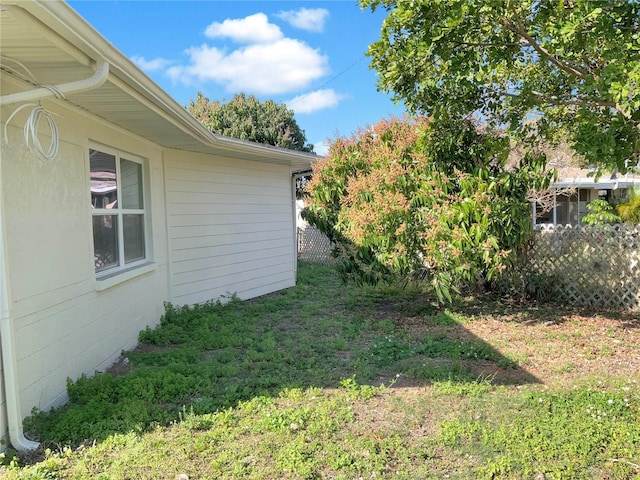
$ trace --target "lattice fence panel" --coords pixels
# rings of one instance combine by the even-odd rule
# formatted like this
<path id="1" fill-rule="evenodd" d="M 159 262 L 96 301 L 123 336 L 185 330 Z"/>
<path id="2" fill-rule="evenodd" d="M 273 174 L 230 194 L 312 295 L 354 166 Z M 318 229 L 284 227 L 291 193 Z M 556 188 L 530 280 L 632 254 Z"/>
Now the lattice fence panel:
<path id="1" fill-rule="evenodd" d="M 534 232 L 532 248 L 528 254 L 528 266 L 530 270 L 550 280 L 550 296 L 556 300 L 576 305 L 588 307 L 640 311 L 640 228 L 632 225 L 598 226 L 540 225 L 540 229 Z M 316 227 L 308 226 L 304 229 L 298 228 L 298 259 L 314 263 L 329 265 L 334 262 L 331 253 L 334 245 Z"/>
<path id="2" fill-rule="evenodd" d="M 581 306 L 630 310 L 640 310 L 640 228 L 632 225 L 598 226 L 543 225 L 534 234 L 533 248 L 529 253 L 529 267 L 537 273 L 552 279 L 553 297 L 558 300 Z"/>
<path id="3" fill-rule="evenodd" d="M 307 261 L 313 263 L 325 265 L 332 265 L 334 261 L 331 255 L 334 246 L 324 234 L 314 226 L 307 226 L 306 227 L 297 229 L 298 249 L 298 260 Z"/>

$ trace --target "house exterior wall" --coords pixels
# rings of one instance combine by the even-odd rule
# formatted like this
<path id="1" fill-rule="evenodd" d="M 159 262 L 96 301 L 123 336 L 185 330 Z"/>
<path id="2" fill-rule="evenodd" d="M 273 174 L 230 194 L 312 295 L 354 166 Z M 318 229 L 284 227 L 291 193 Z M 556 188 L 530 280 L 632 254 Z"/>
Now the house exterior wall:
<path id="1" fill-rule="evenodd" d="M 628 188 L 622 188 L 613 190 L 606 188 L 584 188 L 576 187 L 575 192 L 569 196 L 562 194 L 556 195 L 555 206 L 550 210 L 541 214 L 536 207 L 534 214 L 535 224 L 582 225 L 582 219 L 588 212 L 586 207 L 588 203 L 596 199 L 603 199 L 610 202 L 617 201 L 626 198 Z"/>
<path id="2" fill-rule="evenodd" d="M 110 367 L 123 350 L 135 346 L 139 330 L 158 323 L 163 311 L 163 301 L 168 298 L 167 249 L 164 203 L 163 148 L 78 110 L 66 108 L 62 103 L 42 101 L 44 108 L 63 116 L 53 116 L 59 131 L 59 152 L 54 160 L 48 161 L 28 152 L 23 145 L 22 128 L 29 109 L 13 118 L 9 130 L 9 145 L 2 145 L 2 207 L 4 219 L 10 303 L 16 342 L 17 366 L 22 416 L 28 415 L 33 407 L 46 410 L 67 400 L 66 381 Z M 89 184 L 89 148 L 98 143 L 144 158 L 146 175 L 148 266 L 101 281 L 97 280 L 94 270 L 91 204 Z M 0 438 L 6 431 L 4 388 L 0 398 Z M 49 144 L 49 130 L 41 122 L 39 139 L 46 149 Z M 2 110 L 3 122 L 17 106 Z"/>
<path id="3" fill-rule="evenodd" d="M 233 294 L 244 300 L 295 285 L 295 238 L 291 172 L 289 167 L 221 157 L 213 157 L 169 149 L 165 155 L 168 232 L 170 251 L 170 283 L 171 301 L 178 305 L 199 303 Z"/>

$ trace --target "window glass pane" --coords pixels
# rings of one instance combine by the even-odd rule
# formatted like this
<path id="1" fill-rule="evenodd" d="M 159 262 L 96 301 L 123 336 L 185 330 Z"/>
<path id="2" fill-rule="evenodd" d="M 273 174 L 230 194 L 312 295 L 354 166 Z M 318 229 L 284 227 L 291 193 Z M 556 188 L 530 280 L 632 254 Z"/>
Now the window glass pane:
<path id="1" fill-rule="evenodd" d="M 100 272 L 119 265 L 118 252 L 118 224 L 116 215 L 93 215 L 94 260 L 96 272 Z"/>
<path id="2" fill-rule="evenodd" d="M 589 200 L 589 190 L 587 189 L 579 189 L 579 198 L 580 202 L 588 202 Z"/>
<path id="3" fill-rule="evenodd" d="M 123 219 L 124 249 L 125 264 L 144 259 L 145 257 L 144 219 L 144 215 L 140 214 L 124 214 Z"/>
<path id="4" fill-rule="evenodd" d="M 117 208 L 117 192 L 116 169 L 116 160 L 115 156 L 94 150 L 90 150 L 90 172 L 91 196 L 92 206 L 94 209 L 113 208 Z"/>
<path id="5" fill-rule="evenodd" d="M 545 212 L 543 207 L 540 203 L 536 203 L 536 224 L 553 224 L 553 209 Z"/>
<path id="6" fill-rule="evenodd" d="M 579 223 L 582 223 L 583 218 L 588 212 L 586 206 L 588 202 L 589 198 L 589 190 L 585 189 L 579 189 L 578 215 L 578 219 Z"/>
<path id="7" fill-rule="evenodd" d="M 558 195 L 556 198 L 556 223 L 563 225 L 569 223 L 569 198 L 565 195 Z"/>
<path id="8" fill-rule="evenodd" d="M 578 211 L 578 194 L 573 194 L 569 197 L 568 214 L 568 223 L 572 225 L 577 225 L 579 220 Z"/>
<path id="9" fill-rule="evenodd" d="M 123 159 L 122 159 L 120 164 L 121 174 L 122 208 L 127 209 L 143 209 L 142 173 L 142 165 L 138 163 Z"/>

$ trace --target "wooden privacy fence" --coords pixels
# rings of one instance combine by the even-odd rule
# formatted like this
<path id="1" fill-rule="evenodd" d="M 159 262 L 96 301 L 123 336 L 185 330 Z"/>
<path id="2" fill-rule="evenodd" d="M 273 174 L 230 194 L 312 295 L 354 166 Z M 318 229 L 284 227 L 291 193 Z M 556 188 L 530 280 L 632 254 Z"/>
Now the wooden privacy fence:
<path id="1" fill-rule="evenodd" d="M 545 279 L 545 287 L 550 289 L 549 294 L 555 300 L 586 307 L 632 310 L 640 311 L 640 228 L 635 225 L 600 226 L 542 225 L 533 234 L 532 246 L 526 258 L 527 270 Z"/>

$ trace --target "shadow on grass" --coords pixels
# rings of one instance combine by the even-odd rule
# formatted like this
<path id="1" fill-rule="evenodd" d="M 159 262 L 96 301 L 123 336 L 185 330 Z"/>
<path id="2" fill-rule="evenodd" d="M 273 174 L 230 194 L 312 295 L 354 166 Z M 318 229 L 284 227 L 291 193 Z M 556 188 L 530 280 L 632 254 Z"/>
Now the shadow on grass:
<path id="1" fill-rule="evenodd" d="M 562 324 L 576 317 L 592 318 L 596 319 L 606 315 L 607 318 L 617 320 L 619 327 L 626 329 L 640 329 L 640 318 L 637 313 L 615 310 L 606 311 L 584 307 L 580 307 L 552 301 L 536 303 L 530 303 L 486 295 L 480 300 L 469 298 L 457 301 L 450 309 L 461 314 L 472 316 L 489 316 L 498 317 L 503 321 L 510 321 L 527 325 L 544 324 Z"/>
<path id="2" fill-rule="evenodd" d="M 405 386 L 426 386 L 439 381 L 457 385 L 540 383 L 539 379 L 521 367 L 515 359 L 507 357 L 464 327 L 477 313 L 477 304 L 461 305 L 458 309 L 441 310 L 417 292 L 387 288 L 360 288 L 344 285 L 330 268 L 306 264 L 299 267 L 298 285 L 294 288 L 248 301 L 232 300 L 225 305 L 213 304 L 179 308 L 169 305 L 159 327 L 140 332 L 140 345 L 136 350 L 123 353 L 123 358 L 110 371 L 79 379 L 68 385 L 70 400 L 67 405 L 48 413 L 36 413 L 25 421 L 25 430 L 47 446 L 79 445 L 102 440 L 113 434 L 147 430 L 156 425 L 167 425 L 188 413 L 206 413 L 235 406 L 254 397 L 276 395 L 284 389 L 315 387 L 336 389 L 344 379 L 352 379 L 361 384 Z M 497 302 L 492 308 L 503 308 Z"/>

